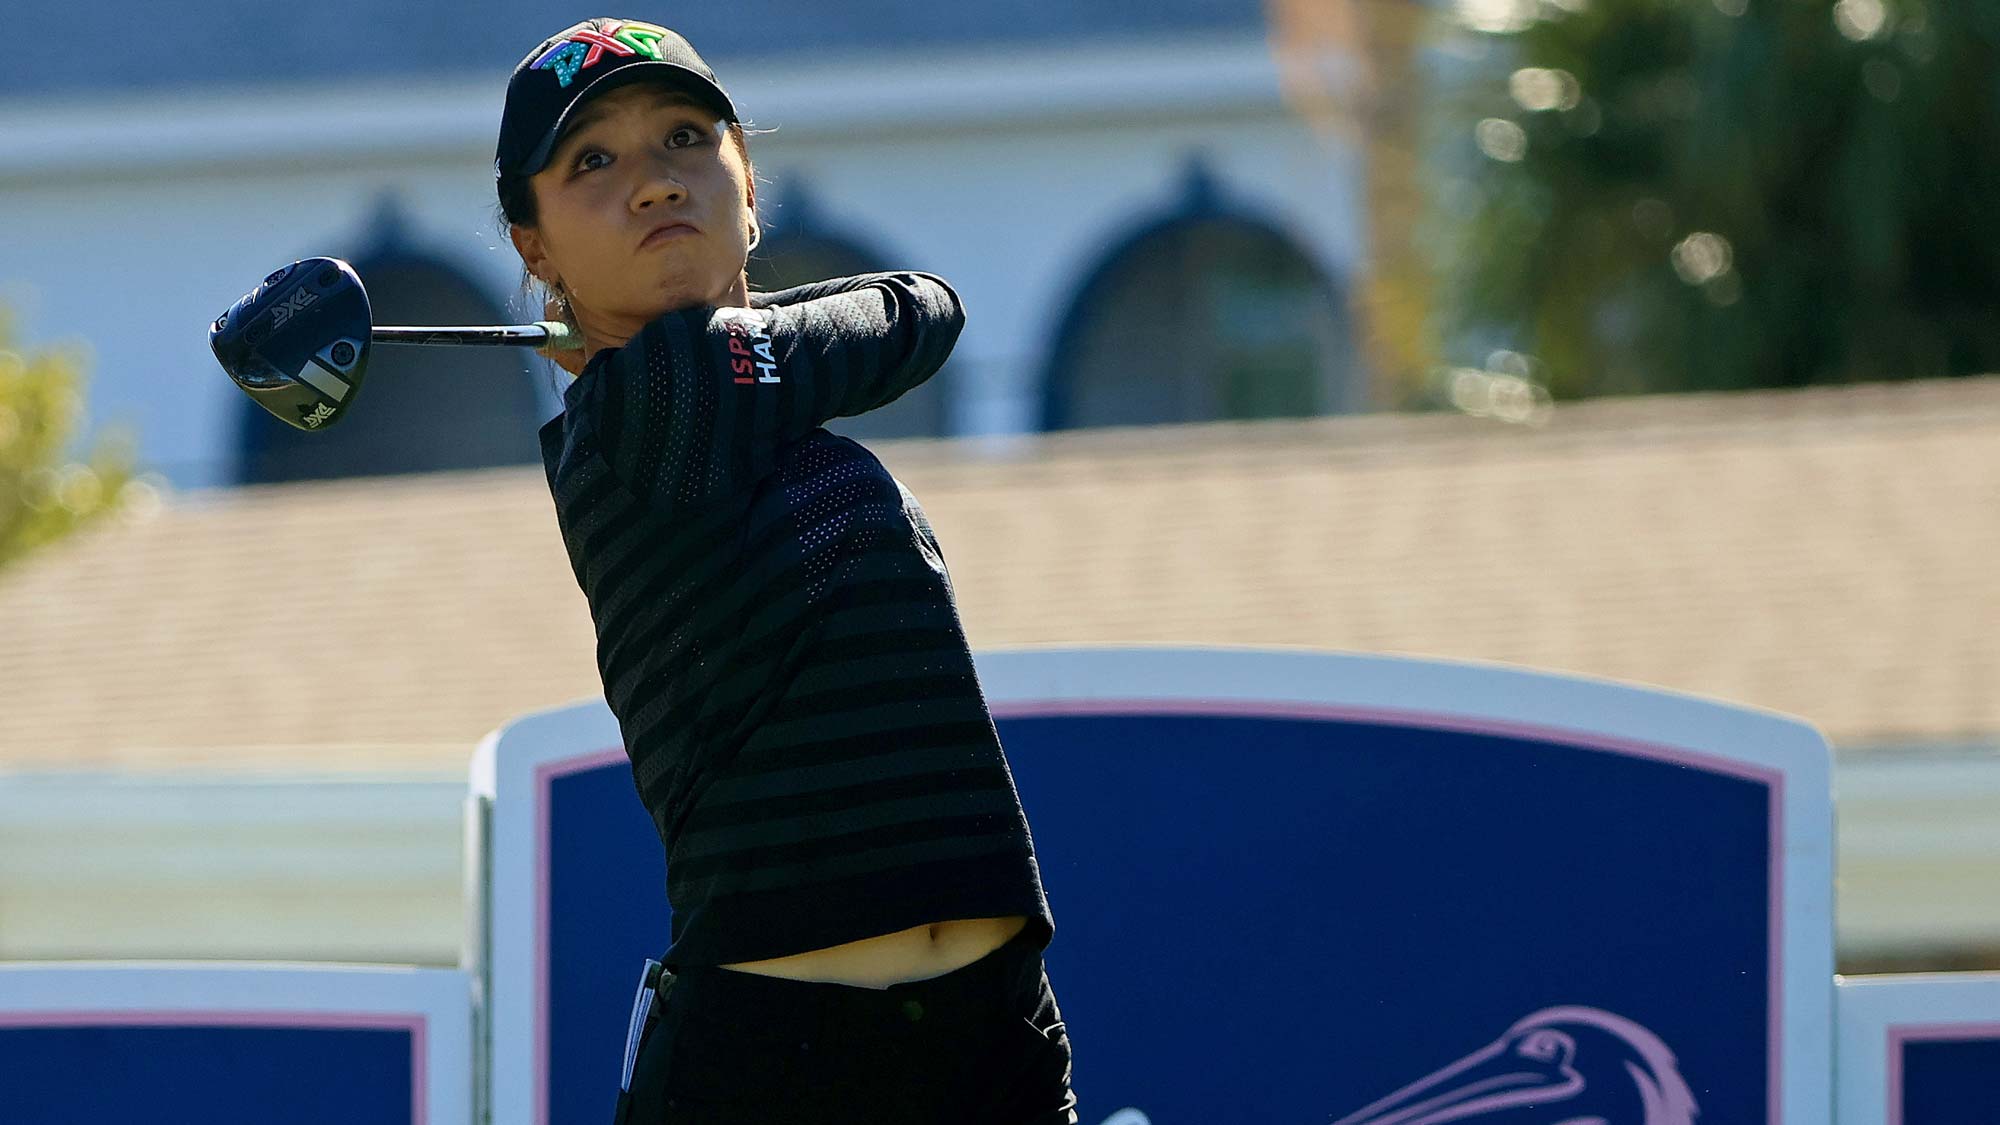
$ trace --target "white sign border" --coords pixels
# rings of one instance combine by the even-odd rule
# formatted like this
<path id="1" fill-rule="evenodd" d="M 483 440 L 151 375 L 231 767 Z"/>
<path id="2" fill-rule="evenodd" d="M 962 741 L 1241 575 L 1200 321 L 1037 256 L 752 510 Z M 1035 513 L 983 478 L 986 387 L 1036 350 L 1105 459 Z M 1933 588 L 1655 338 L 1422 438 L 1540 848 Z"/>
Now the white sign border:
<path id="1" fill-rule="evenodd" d="M 481 996 L 479 1034 L 483 1092 L 482 1121 L 498 1125 L 548 1125 L 547 1020 L 547 947 L 532 936 L 545 933 L 548 907 L 547 790 L 555 777 L 627 760 L 617 721 L 601 697 L 522 715 L 487 736 L 476 750 L 471 771 L 472 800 L 480 806 L 479 831 L 468 836 L 467 872 L 485 872 L 472 909 L 479 932 L 464 963 L 477 974 Z M 529 988 L 495 987 L 495 982 L 528 981 Z"/>
<path id="2" fill-rule="evenodd" d="M 0 1028 L 87 1026 L 265 1026 L 298 1029 L 378 1028 L 410 1031 L 412 1057 L 412 1120 L 415 1125 L 472 1125 L 474 1109 L 471 977 L 461 970 L 379 965 L 162 961 L 0 962 Z"/>
<path id="3" fill-rule="evenodd" d="M 1902 1125 L 1901 1048 L 1906 1042 L 2000 1037 L 2000 972 L 1845 976 L 1837 978 L 1838 1008 L 1837 1104 L 1839 1125 Z"/>

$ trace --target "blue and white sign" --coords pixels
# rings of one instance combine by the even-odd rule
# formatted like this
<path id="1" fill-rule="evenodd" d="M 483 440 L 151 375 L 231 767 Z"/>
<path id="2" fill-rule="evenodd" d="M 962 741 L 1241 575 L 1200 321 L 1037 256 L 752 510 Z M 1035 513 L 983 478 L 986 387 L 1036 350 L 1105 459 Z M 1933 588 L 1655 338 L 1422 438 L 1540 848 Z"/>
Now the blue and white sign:
<path id="1" fill-rule="evenodd" d="M 491 1125 L 540 1125 L 610 1121 L 618 1088 L 628 1014 L 643 960 L 665 949 L 671 917 L 665 898 L 665 868 L 661 844 L 635 793 L 616 720 L 601 699 L 519 718 L 483 740 L 475 756 L 471 784 L 476 810 L 467 871 L 485 873 L 474 911 L 479 934 L 469 966 L 483 981 L 482 1038 L 488 1052 L 486 1089 Z"/>
<path id="2" fill-rule="evenodd" d="M 1841 1125 L 1989 1125 L 2000 1120 L 2000 973 L 1848 977 L 1839 979 L 1838 1119 Z"/>
<path id="3" fill-rule="evenodd" d="M 1500 666 L 1310 652 L 1136 648 L 1018 650 L 983 654 L 978 664 L 1035 838 L 1059 932 L 1045 956 L 1076 1056 L 1074 1084 L 1086 1122 L 1155 1125 L 1237 1120 L 1413 1125 L 1597 1121 L 1607 1125 L 1672 1125 L 1725 1120 L 1822 1125 L 1829 1119 L 1832 1004 L 1831 806 L 1828 746 L 1817 730 L 1791 717 L 1631 686 Z M 491 800 L 488 918 L 494 1124 L 600 1121 L 615 1097 L 626 1015 L 642 960 L 668 944 L 662 850 L 636 797 L 611 714 L 597 701 L 513 722 L 482 746 L 473 786 Z"/>
<path id="4" fill-rule="evenodd" d="M 0 965 L 0 1119 L 11 1125 L 69 1125 L 76 1122 L 147 1121 L 242 1125 L 283 1121 L 289 1125 L 473 1125 L 472 981 L 460 971 L 386 967 L 167 963 L 22 963 Z"/>

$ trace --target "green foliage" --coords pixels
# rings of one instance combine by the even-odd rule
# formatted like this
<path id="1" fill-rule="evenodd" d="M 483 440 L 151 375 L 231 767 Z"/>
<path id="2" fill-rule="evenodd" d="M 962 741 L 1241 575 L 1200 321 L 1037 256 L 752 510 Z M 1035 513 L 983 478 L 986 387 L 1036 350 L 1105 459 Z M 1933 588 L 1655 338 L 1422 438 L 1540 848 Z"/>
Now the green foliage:
<path id="1" fill-rule="evenodd" d="M 1496 366 L 1528 369 L 1557 396 L 1800 385 L 1959 375 L 2000 369 L 2000 59 L 2000 3 L 1929 0 L 1543 0 L 1539 11 L 1482 0 L 1464 5 L 1470 27 L 1458 34 L 1478 53 L 1469 76 L 1434 102 L 1427 249 L 1439 276 L 1434 327 L 1452 361 L 1484 367 L 1493 348 L 1525 353 Z"/>
<path id="2" fill-rule="evenodd" d="M 67 460 L 66 449 L 83 419 L 85 374 L 81 357 L 51 349 L 28 353 L 18 350 L 11 317 L 0 309 L 0 568 L 96 519 L 123 508 L 140 509 L 157 499 L 152 484 L 133 478 L 133 437 L 127 432 L 111 432 L 80 461 Z"/>

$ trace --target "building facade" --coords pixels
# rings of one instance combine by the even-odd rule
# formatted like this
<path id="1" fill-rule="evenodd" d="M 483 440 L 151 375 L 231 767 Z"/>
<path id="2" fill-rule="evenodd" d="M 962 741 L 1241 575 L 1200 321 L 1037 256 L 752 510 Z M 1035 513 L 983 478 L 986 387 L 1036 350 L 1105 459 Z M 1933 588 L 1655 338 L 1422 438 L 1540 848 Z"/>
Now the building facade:
<path id="1" fill-rule="evenodd" d="M 1049 3 L 943 9 L 882 2 L 858 19 L 800 4 L 746 4 L 673 22 L 710 59 L 751 126 L 765 238 L 750 266 L 760 288 L 881 267 L 925 269 L 952 279 L 968 306 L 968 327 L 948 368 L 890 409 L 834 426 L 860 438 L 1015 434 L 1070 427 L 1345 413 L 1373 403 L 1350 297 L 1365 262 L 1361 154 L 1313 131 L 1289 106 L 1257 0 L 1183 1 L 1090 11 Z M 377 324 L 499 323 L 539 319 L 495 209 L 490 157 L 507 73 L 522 51 L 564 21 L 531 4 L 437 5 L 417 19 L 381 4 L 231 27 L 232 6 L 203 2 L 163 15 L 133 4 L 121 35 L 100 45 L 115 65 L 64 66 L 62 51 L 23 61 L 0 81 L 0 288 L 31 344 L 80 339 L 91 351 L 90 419 L 135 427 L 142 461 L 182 488 L 535 462 L 534 429 L 557 409 L 561 372 L 524 352 L 377 348 L 369 370 L 367 405 L 324 434 L 295 434 L 254 408 L 221 374 L 206 346 L 207 324 L 275 267 L 309 255 L 349 259 L 367 284 Z"/>

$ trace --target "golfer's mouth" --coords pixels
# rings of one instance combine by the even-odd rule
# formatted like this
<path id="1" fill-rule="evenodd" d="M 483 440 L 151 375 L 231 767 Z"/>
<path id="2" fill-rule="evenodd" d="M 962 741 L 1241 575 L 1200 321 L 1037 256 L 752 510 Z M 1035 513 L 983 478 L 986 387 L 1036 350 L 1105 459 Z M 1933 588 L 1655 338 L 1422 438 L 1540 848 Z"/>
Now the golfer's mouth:
<path id="1" fill-rule="evenodd" d="M 664 244 L 682 237 L 698 234 L 699 230 L 691 224 L 680 221 L 674 221 L 657 226 L 643 238 L 639 246 L 642 249 Z"/>

